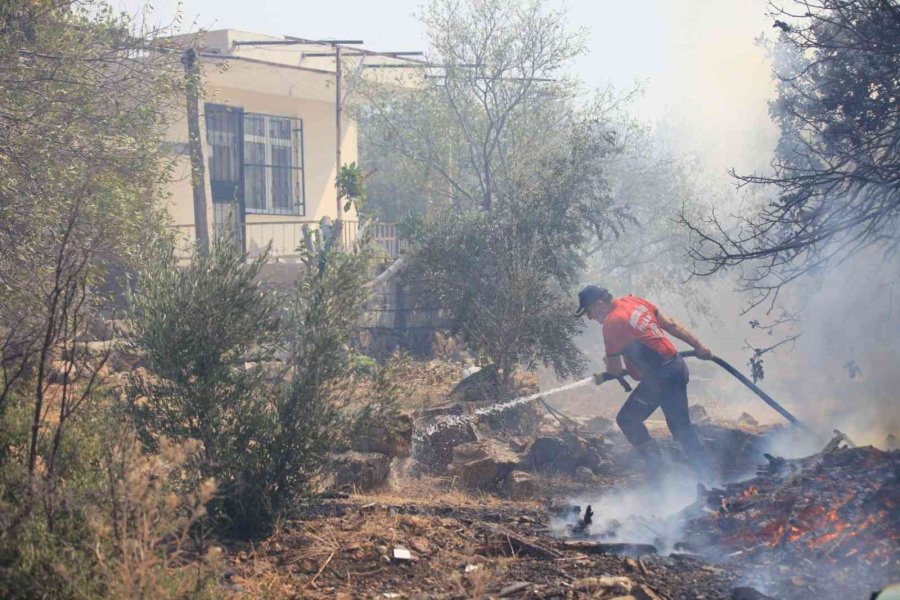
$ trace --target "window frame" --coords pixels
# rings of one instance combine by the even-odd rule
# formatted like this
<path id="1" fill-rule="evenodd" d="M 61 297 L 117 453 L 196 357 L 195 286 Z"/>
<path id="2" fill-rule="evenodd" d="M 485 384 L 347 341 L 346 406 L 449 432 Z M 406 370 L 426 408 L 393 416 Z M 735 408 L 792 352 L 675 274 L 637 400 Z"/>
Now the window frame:
<path id="1" fill-rule="evenodd" d="M 242 107 L 224 105 L 215 103 L 206 103 L 205 110 L 227 111 L 232 110 L 240 111 L 239 139 L 237 148 L 240 172 L 238 186 L 239 202 L 244 214 L 295 216 L 306 216 L 305 171 L 305 153 L 303 119 L 299 117 L 248 111 Z M 290 173 L 290 206 L 286 208 L 276 207 L 274 194 L 276 170 L 287 169 Z M 248 168 L 261 169 L 263 174 L 263 206 L 249 206 L 248 181 L 247 173 Z M 290 140 L 271 136 L 271 119 L 287 120 L 290 128 Z M 248 163 L 247 153 L 248 143 L 262 144 L 264 149 L 263 163 Z M 290 166 L 275 165 L 273 158 L 273 146 L 289 149 Z M 247 119 L 262 118 L 263 135 L 255 135 L 248 132 Z M 205 136 L 209 150 L 207 172 L 212 174 L 212 162 L 214 158 L 209 141 L 210 132 Z"/>
<path id="2" fill-rule="evenodd" d="M 306 216 L 305 187 L 305 174 L 303 134 L 303 119 L 298 117 L 246 111 L 243 112 L 242 161 L 242 169 L 244 173 L 244 209 L 246 214 L 280 215 L 287 216 Z M 290 124 L 291 139 L 289 144 L 274 144 L 291 149 L 292 166 L 286 167 L 272 164 L 272 137 L 270 133 L 270 119 L 287 120 Z M 295 191 L 299 198 L 292 198 L 292 208 L 284 209 L 275 207 L 273 174 L 276 169 L 287 169 L 296 174 L 292 176 L 291 188 L 293 197 Z M 251 207 L 248 202 L 246 168 L 264 168 L 264 207 Z M 247 162 L 247 143 L 262 143 L 264 147 L 264 164 Z M 246 126 L 247 118 L 262 117 L 264 136 L 249 134 Z M 299 164 L 294 166 L 294 158 Z M 275 142 L 282 141 L 274 137 Z M 296 183 L 293 177 L 297 177 Z"/>

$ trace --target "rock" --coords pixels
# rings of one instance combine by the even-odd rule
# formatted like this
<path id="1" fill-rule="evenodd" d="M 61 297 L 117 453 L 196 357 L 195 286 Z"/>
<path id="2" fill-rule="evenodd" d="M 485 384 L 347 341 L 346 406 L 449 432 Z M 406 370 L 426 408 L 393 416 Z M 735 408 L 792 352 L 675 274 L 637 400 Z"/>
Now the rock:
<path id="1" fill-rule="evenodd" d="M 885 450 L 895 450 L 900 449 L 900 440 L 898 440 L 897 436 L 893 434 L 888 434 L 883 442 L 883 446 Z"/>
<path id="2" fill-rule="evenodd" d="M 532 445 L 529 451 L 529 460 L 536 470 L 542 472 L 553 472 L 574 474 L 577 468 L 582 466 L 592 471 L 597 468 L 601 472 L 611 464 L 607 451 L 601 439 L 593 438 L 585 438 L 569 432 L 565 432 L 556 436 L 538 438 Z"/>
<path id="3" fill-rule="evenodd" d="M 538 481 L 534 476 L 524 471 L 514 470 L 509 473 L 503 485 L 503 489 L 508 496 L 513 499 L 525 499 L 534 497 L 539 491 Z"/>
<path id="4" fill-rule="evenodd" d="M 621 576 L 613 576 L 603 575 L 605 576 L 580 578 L 572 582 L 572 587 L 576 590 L 580 591 L 591 590 L 602 590 L 605 592 L 616 594 L 627 594 L 631 593 L 635 586 L 634 581 L 627 577 Z"/>
<path id="5" fill-rule="evenodd" d="M 459 402 L 497 401 L 504 398 L 501 387 L 501 378 L 497 366 L 490 365 L 473 372 L 454 386 L 450 393 L 450 399 Z"/>
<path id="6" fill-rule="evenodd" d="M 745 472 L 753 469 L 759 464 L 765 445 L 762 437 L 755 433 L 741 429 L 722 427 L 705 424 L 696 428 L 699 435 L 710 455 L 714 456 L 722 472 Z"/>
<path id="7" fill-rule="evenodd" d="M 476 365 L 469 365 L 463 368 L 462 373 L 464 379 L 469 377 L 481 371 L 481 367 Z"/>
<path id="8" fill-rule="evenodd" d="M 453 448 L 453 460 L 448 470 L 449 474 L 459 477 L 466 487 L 484 490 L 494 490 L 502 480 L 519 465 L 519 457 L 503 444 L 493 440 L 487 439 L 460 445 Z"/>
<path id="9" fill-rule="evenodd" d="M 615 424 L 613 420 L 603 417 L 598 416 L 590 419 L 583 424 L 582 426 L 584 430 L 592 433 L 601 434 L 607 433 L 613 429 Z"/>
<path id="10" fill-rule="evenodd" d="M 411 455 L 413 423 L 411 416 L 405 414 L 401 414 L 389 424 L 385 425 L 379 424 L 368 427 L 358 433 L 351 442 L 351 449 L 358 452 L 371 452 L 383 454 L 391 458 L 396 457 L 405 458 Z"/>
<path id="11" fill-rule="evenodd" d="M 427 538 L 420 536 L 418 536 L 411 539 L 409 544 L 412 549 L 420 554 L 425 555 L 431 554 L 432 550 L 431 545 Z"/>
<path id="12" fill-rule="evenodd" d="M 378 453 L 366 453 L 350 451 L 331 456 L 334 467 L 334 483 L 336 487 L 350 486 L 362 491 L 369 491 L 383 486 L 387 481 L 389 471 L 390 459 L 386 455 Z"/>
<path id="13" fill-rule="evenodd" d="M 742 412 L 737 421 L 738 426 L 745 427 L 756 428 L 759 426 L 759 422 L 751 415 L 745 412 Z"/>
<path id="14" fill-rule="evenodd" d="M 689 407 L 689 414 L 690 418 L 693 423 L 699 423 L 710 420 L 708 414 L 704 406 L 696 404 Z"/>
<path id="15" fill-rule="evenodd" d="M 521 436 L 532 439 L 537 435 L 544 417 L 543 409 L 533 401 L 505 410 L 484 415 L 478 420 L 490 430 L 496 432 L 501 432 L 505 435 Z"/>
<path id="16" fill-rule="evenodd" d="M 535 470 L 540 472 L 551 471 L 567 471 L 569 463 L 571 463 L 572 451 L 567 443 L 560 437 L 543 437 L 536 440 L 532 445 L 529 451 L 529 457 L 534 466 Z"/>
<path id="17" fill-rule="evenodd" d="M 592 471 L 588 468 L 584 466 L 580 466 L 576 468 L 574 475 L 575 480 L 582 483 L 592 483 L 594 480 L 594 475 Z"/>
<path id="18" fill-rule="evenodd" d="M 456 446 L 476 441 L 478 437 L 472 423 L 466 421 L 440 428 L 428 435 L 418 437 L 415 441 L 415 450 L 416 460 L 423 473 L 431 474 L 444 473 L 448 466 L 453 461 L 453 450 Z M 459 404 L 448 407 L 443 407 L 426 411 L 422 417 L 422 421 L 427 424 L 436 417 L 447 414 L 454 415 L 464 414 L 462 408 Z"/>

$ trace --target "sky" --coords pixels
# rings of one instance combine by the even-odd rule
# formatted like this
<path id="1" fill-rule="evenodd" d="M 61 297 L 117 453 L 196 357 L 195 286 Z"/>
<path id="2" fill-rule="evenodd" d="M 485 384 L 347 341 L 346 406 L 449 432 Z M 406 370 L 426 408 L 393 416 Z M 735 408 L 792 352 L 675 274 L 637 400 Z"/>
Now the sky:
<path id="1" fill-rule="evenodd" d="M 716 169 L 758 170 L 767 164 L 778 133 L 768 117 L 766 101 L 774 94 L 766 54 L 754 41 L 760 34 L 771 30 L 771 20 L 765 16 L 765 0 L 551 0 L 555 6 L 565 8 L 572 26 L 588 28 L 588 52 L 570 67 L 588 87 L 601 88 L 611 84 L 624 90 L 641 81 L 645 91 L 634 107 L 635 114 L 648 124 L 665 125 L 680 140 L 683 151 L 697 154 Z M 424 29 L 415 17 L 423 0 L 343 0 L 336 2 L 301 0 L 153 0 L 151 22 L 170 22 L 180 9 L 182 30 L 231 28 L 272 35 L 291 35 L 313 39 L 362 39 L 368 49 L 390 51 L 424 50 L 427 45 Z M 141 11 L 145 0 L 111 0 L 133 15 Z"/>

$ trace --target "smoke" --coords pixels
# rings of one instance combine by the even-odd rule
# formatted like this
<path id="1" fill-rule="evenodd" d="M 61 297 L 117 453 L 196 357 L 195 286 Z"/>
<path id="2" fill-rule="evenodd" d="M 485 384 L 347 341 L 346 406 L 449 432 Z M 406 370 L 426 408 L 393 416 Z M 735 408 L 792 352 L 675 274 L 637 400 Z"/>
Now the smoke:
<path id="1" fill-rule="evenodd" d="M 591 506 L 594 512 L 592 525 L 584 532 L 592 539 L 613 543 L 647 544 L 654 545 L 662 554 L 674 551 L 674 546 L 681 538 L 683 522 L 677 515 L 697 500 L 697 483 L 691 473 L 675 468 L 661 478 L 632 488 L 618 488 L 610 492 L 582 495 L 572 499 L 571 503 L 581 507 L 582 515 L 587 505 Z M 552 530 L 558 535 L 566 535 L 576 523 L 580 516 L 573 513 L 553 519 L 550 524 Z"/>
<path id="2" fill-rule="evenodd" d="M 794 348 L 771 359 L 770 378 L 784 389 L 785 393 L 798 400 L 798 409 L 820 430 L 840 429 L 858 444 L 872 444 L 883 447 L 886 435 L 900 433 L 900 412 L 897 401 L 900 396 L 900 371 L 896 368 L 900 347 L 900 262 L 896 256 L 886 256 L 873 249 L 856 255 L 835 269 L 807 281 L 792 293 L 803 311 L 799 313 L 802 334 Z"/>

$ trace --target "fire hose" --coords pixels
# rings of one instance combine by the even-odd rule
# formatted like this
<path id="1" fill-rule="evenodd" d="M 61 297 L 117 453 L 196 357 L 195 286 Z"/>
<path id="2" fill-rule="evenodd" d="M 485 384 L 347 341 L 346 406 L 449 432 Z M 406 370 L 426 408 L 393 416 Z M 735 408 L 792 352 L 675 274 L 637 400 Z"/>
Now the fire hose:
<path id="1" fill-rule="evenodd" d="M 749 379 L 730 364 L 717 356 L 713 355 L 710 360 L 721 367 L 753 392 L 761 399 L 792 424 L 806 432 L 811 433 L 810 429 L 802 422 Z M 607 372 L 598 374 L 598 383 L 615 379 L 620 383 L 625 391 L 631 392 L 632 388 L 625 378 L 625 374 L 614 375 Z M 686 358 L 698 356 L 695 350 L 679 352 L 679 355 Z"/>

